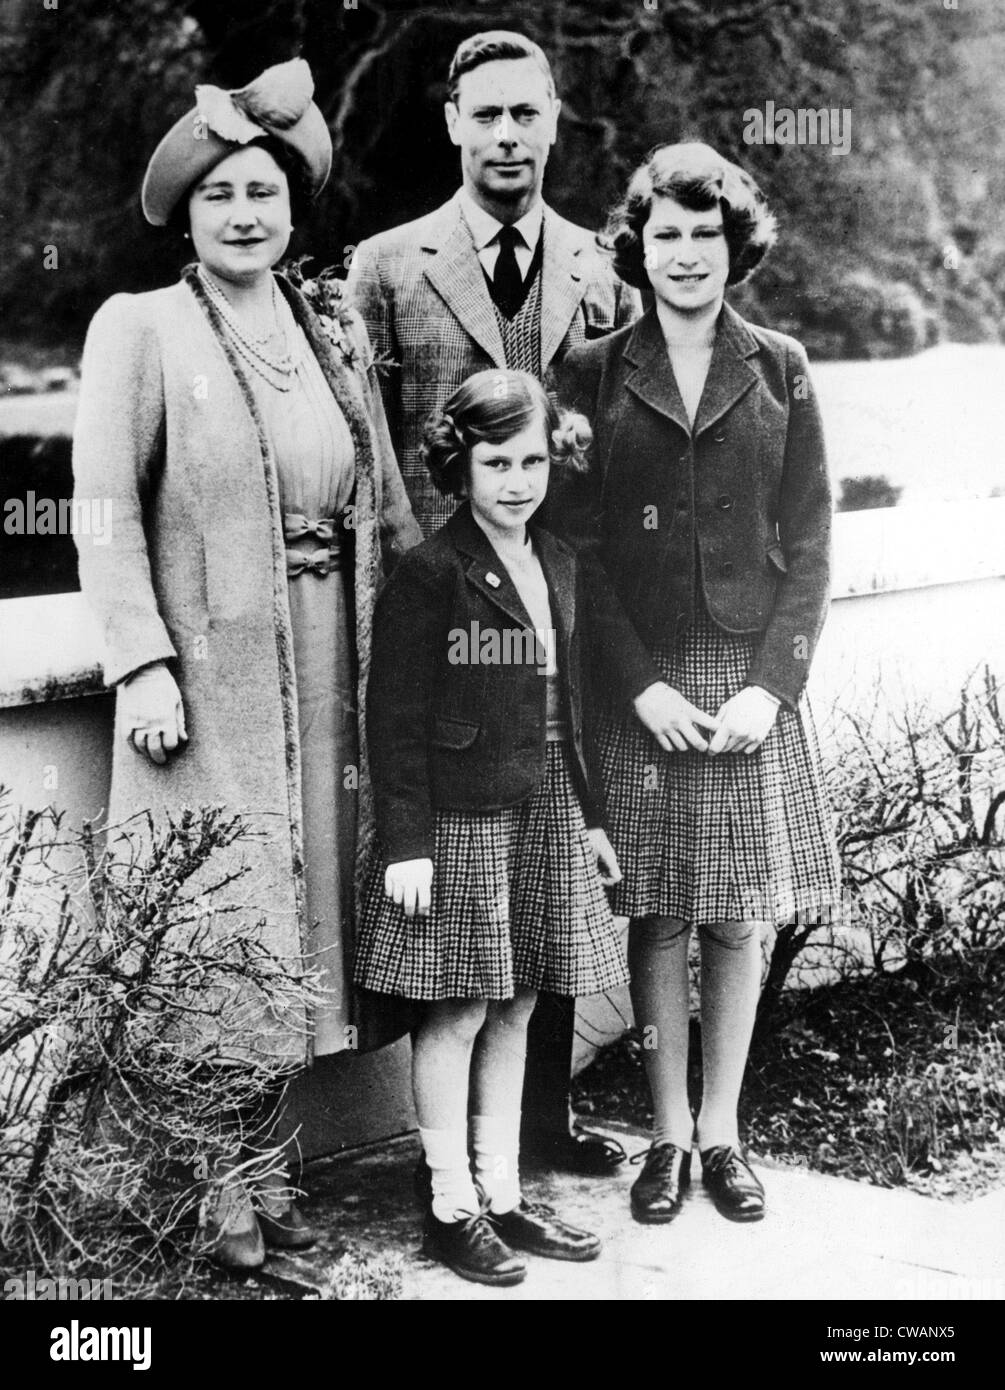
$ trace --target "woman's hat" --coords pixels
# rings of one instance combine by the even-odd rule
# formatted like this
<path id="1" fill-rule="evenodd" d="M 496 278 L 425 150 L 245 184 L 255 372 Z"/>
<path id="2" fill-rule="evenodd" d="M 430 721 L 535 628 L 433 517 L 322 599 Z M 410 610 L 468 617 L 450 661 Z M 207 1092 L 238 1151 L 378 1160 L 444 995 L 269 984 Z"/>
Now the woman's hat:
<path id="1" fill-rule="evenodd" d="M 142 212 L 152 225 L 165 226 L 183 193 L 229 155 L 266 135 L 277 138 L 301 155 L 308 174 L 310 197 L 316 196 L 327 180 L 332 164 L 332 141 L 325 119 L 313 100 L 314 84 L 308 64 L 300 58 L 268 68 L 248 86 L 230 91 L 210 85 L 196 85 L 196 107 L 177 121 L 157 146 L 148 164 L 141 192 Z"/>

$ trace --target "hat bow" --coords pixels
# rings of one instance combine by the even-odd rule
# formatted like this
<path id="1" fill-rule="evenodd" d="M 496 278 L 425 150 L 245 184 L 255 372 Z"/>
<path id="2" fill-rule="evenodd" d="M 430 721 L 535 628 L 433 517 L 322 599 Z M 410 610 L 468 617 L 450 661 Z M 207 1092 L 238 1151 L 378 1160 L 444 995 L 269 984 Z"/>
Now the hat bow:
<path id="1" fill-rule="evenodd" d="M 209 84 L 197 85 L 195 92 L 199 120 L 222 140 L 244 145 L 261 136 L 262 131 L 282 131 L 291 128 L 303 117 L 313 99 L 314 85 L 309 66 L 303 59 L 294 59 L 268 68 L 244 88 L 228 90 Z"/>

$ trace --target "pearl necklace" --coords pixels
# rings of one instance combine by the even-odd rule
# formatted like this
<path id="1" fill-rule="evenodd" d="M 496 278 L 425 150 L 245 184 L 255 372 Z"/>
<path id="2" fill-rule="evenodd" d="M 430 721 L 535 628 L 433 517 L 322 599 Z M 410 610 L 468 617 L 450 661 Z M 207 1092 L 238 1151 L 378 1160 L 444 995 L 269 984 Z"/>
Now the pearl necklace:
<path id="1" fill-rule="evenodd" d="M 240 323 L 228 298 L 216 283 L 200 266 L 198 271 L 200 279 L 230 334 L 235 349 L 261 378 L 275 389 L 287 394 L 292 388 L 291 379 L 300 361 L 300 355 L 290 350 L 286 333 L 278 324 L 278 298 L 275 280 L 272 280 L 272 304 L 275 328 L 261 337 L 256 337 Z M 280 332 L 287 350 L 279 355 L 269 352 L 264 346 L 275 332 Z"/>

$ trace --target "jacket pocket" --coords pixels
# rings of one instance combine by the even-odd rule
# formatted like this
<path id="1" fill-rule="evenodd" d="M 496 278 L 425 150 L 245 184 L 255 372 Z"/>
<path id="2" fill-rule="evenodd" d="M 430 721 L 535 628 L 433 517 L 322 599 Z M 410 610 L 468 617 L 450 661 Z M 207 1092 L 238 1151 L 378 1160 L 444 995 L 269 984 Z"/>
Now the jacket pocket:
<path id="1" fill-rule="evenodd" d="M 616 328 L 613 294 L 609 299 L 599 296 L 595 290 L 585 297 L 582 304 L 583 314 L 583 325 L 585 337 L 590 340 L 606 336 Z"/>
<path id="2" fill-rule="evenodd" d="M 462 750 L 471 747 L 482 727 L 478 724 L 440 716 L 435 716 L 431 741 L 436 746 L 453 750 Z"/>
<path id="3" fill-rule="evenodd" d="M 788 568 L 782 548 L 780 544 L 776 543 L 767 548 L 767 557 L 776 571 L 782 574 L 788 573 Z"/>

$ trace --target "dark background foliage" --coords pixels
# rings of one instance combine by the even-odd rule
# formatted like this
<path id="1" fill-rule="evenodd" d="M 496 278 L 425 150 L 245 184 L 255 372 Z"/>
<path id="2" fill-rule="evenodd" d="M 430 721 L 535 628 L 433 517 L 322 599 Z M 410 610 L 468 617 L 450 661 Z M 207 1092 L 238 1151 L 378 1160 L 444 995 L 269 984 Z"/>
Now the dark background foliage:
<path id="1" fill-rule="evenodd" d="M 341 265 L 361 237 L 432 208 L 457 186 L 457 157 L 441 121 L 446 66 L 455 43 L 478 28 L 517 27 L 540 41 L 553 60 L 565 105 L 560 140 L 549 167 L 547 195 L 566 215 L 599 227 L 631 168 L 659 140 L 700 136 L 746 164 L 764 186 L 782 220 L 782 246 L 738 301 L 750 316 L 802 335 L 818 356 L 870 356 L 909 352 L 943 336 L 966 341 L 999 339 L 1005 286 L 1005 234 L 995 210 L 1002 206 L 1005 132 L 1005 19 L 990 0 L 854 0 L 558 0 L 432 0 L 76 0 L 5 0 L 0 38 L 0 307 L 7 336 L 76 345 L 96 304 L 115 290 L 140 290 L 174 279 L 181 248 L 143 224 L 136 197 L 147 156 L 170 122 L 191 106 L 196 81 L 241 86 L 267 65 L 301 53 L 309 59 L 336 144 L 335 175 L 292 249 Z M 824 147 L 746 146 L 743 111 L 775 106 L 850 108 L 853 149 L 843 157 Z M 45 246 L 58 249 L 59 270 L 43 269 Z"/>

